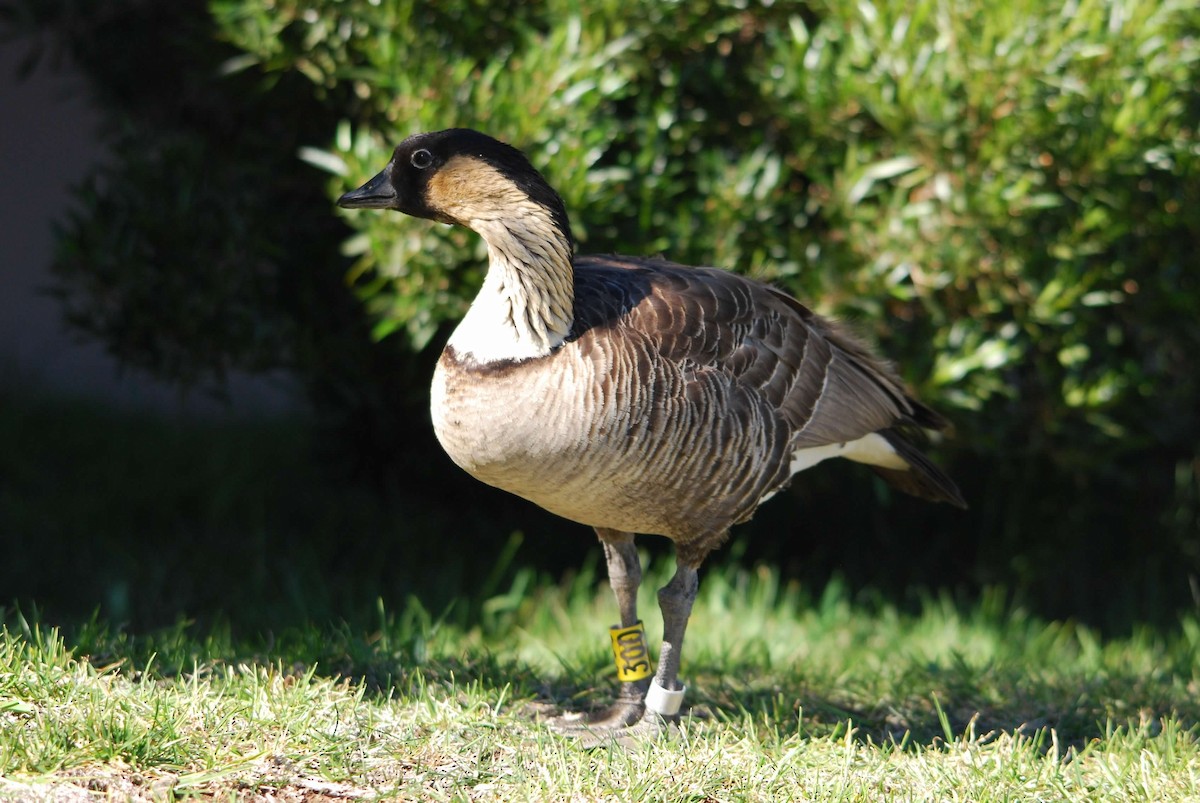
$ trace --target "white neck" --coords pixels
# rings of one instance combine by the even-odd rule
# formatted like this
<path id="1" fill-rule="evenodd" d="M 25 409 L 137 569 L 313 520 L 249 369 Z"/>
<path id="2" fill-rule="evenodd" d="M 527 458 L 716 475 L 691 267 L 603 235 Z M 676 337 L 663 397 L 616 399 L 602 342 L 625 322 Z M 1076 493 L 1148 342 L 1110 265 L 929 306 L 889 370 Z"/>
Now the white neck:
<path id="1" fill-rule="evenodd" d="M 565 340 L 573 323 L 573 271 L 570 245 L 542 208 L 536 207 L 527 215 L 502 219 L 473 219 L 468 225 L 483 237 L 488 246 L 489 266 L 482 288 L 448 342 L 459 356 L 469 356 L 479 363 L 536 358 L 547 355 Z"/>

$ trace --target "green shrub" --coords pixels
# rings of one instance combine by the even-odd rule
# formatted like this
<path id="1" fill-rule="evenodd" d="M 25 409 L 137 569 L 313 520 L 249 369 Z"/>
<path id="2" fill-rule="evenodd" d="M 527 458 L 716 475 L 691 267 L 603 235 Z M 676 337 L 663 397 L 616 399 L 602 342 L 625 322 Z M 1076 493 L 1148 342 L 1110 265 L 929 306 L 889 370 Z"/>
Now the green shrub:
<path id="1" fill-rule="evenodd" d="M 70 0 L 0 1 L 0 14 L 29 50 L 29 64 L 54 65 L 67 56 L 90 80 L 90 89 L 104 115 L 102 134 L 110 151 L 103 163 L 81 179 L 75 203 L 60 222 L 54 286 L 69 324 L 104 345 L 121 362 L 182 386 L 220 394 L 230 371 L 292 374 L 306 390 L 339 463 L 367 474 L 378 469 L 380 452 L 403 438 L 394 434 L 390 405 L 420 403 L 414 380 L 422 362 L 394 342 L 372 343 L 369 324 L 345 277 L 350 262 L 338 252 L 347 229 L 331 212 L 321 172 L 296 159 L 300 147 L 332 138 L 345 98 L 315 97 L 310 82 L 299 73 L 268 76 L 234 69 L 241 52 L 219 38 L 205 0 L 102 0 L 82 4 Z"/>
<path id="2" fill-rule="evenodd" d="M 223 55 L 224 90 L 250 106 L 289 88 L 287 102 L 245 111 L 258 124 L 274 113 L 294 122 L 297 108 L 324 124 L 255 151 L 301 181 L 294 154 L 327 171 L 325 203 L 382 167 L 396 141 L 418 131 L 465 125 L 482 129 L 523 148 L 564 196 L 585 251 L 666 254 L 679 261 L 720 265 L 779 283 L 822 312 L 851 320 L 881 343 L 924 397 L 956 420 L 959 434 L 939 454 L 961 478 L 975 511 L 971 519 L 897 502 L 879 516 L 850 506 L 837 469 L 797 484 L 829 492 L 834 503 L 812 502 L 803 518 L 764 511 L 757 531 L 783 530 L 770 557 L 802 556 L 823 572 L 839 565 L 863 583 L 1015 584 L 1055 613 L 1117 605 L 1133 615 L 1172 608 L 1190 600 L 1189 579 L 1200 572 L 1200 394 L 1193 355 L 1200 349 L 1200 280 L 1192 263 L 1200 235 L 1200 37 L 1200 9 L 1188 2 L 1082 0 L 1058 7 L 1026 0 L 997 4 L 980 0 L 825 2 L 667 2 L 423 3 L 399 0 L 210 0 L 213 23 L 236 53 Z M 355 260 L 349 275 L 378 339 L 423 355 L 467 305 L 485 265 L 483 246 L 470 232 L 377 214 L 349 214 L 343 253 Z M 367 370 L 346 376 L 362 406 L 387 411 L 393 397 L 363 389 L 383 378 Z M 208 158 L 244 167 L 247 159 L 196 125 Z M 828 541 L 822 533 L 840 527 L 864 529 L 873 554 Z M 106 290 L 125 304 L 147 276 L 136 264 Z M 253 323 L 260 302 L 244 278 L 233 289 Z M 251 225 L 252 232 L 282 247 L 288 235 Z M 319 345 L 329 336 L 308 317 L 305 338 Z M 89 295 L 77 271 L 64 277 L 72 291 Z M 248 234 L 244 241 L 257 257 L 272 249 Z M 297 366 L 311 381 L 325 360 Z M 261 312 L 262 321 L 297 319 L 287 312 Z M 307 271 L 312 261 L 300 253 L 291 267 Z M 386 452 L 388 437 L 361 438 Z M 279 211 L 266 204 L 249 211 L 267 217 Z"/>
<path id="3" fill-rule="evenodd" d="M 403 135 L 453 124 L 480 127 L 525 147 L 563 193 L 588 249 L 668 253 L 691 261 L 716 263 L 781 282 L 826 311 L 870 321 L 895 354 L 918 358 L 912 378 L 941 403 L 972 410 L 1038 394 L 1036 415 L 1055 435 L 1083 423 L 1113 437 L 1137 438 L 1143 402 L 1179 412 L 1163 396 L 1195 392 L 1194 378 L 1170 353 L 1196 341 L 1200 293 L 1187 267 L 1197 234 L 1196 71 L 1200 14 L 1191 3 L 1075 4 L 1056 10 L 1031 1 L 999 7 L 970 0 L 950 3 L 745 4 L 611 3 L 583 11 L 578 4 L 456 5 L 452 12 L 413 2 L 236 2 L 212 3 L 223 32 L 272 72 L 302 71 L 324 93 L 351 86 L 362 105 L 340 130 L 327 164 L 346 176 L 339 189 L 375 171 Z M 459 315 L 478 280 L 481 252 L 477 239 L 456 230 L 407 225 L 377 214 L 350 217 L 362 234 L 349 242 L 360 268 L 389 278 L 362 289 L 384 329 L 401 325 L 421 348 L 441 322 Z"/>

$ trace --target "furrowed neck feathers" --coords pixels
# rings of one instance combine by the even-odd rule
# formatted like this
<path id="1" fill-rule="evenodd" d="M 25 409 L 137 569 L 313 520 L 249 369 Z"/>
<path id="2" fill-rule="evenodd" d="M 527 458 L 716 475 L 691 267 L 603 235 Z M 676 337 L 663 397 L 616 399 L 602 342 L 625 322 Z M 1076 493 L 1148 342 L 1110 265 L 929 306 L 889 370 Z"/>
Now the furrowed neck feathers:
<path id="1" fill-rule="evenodd" d="M 557 221 L 563 214 L 536 201 L 517 184 L 481 160 L 461 157 L 438 173 L 429 184 L 429 199 L 449 218 L 477 232 L 488 246 L 489 266 L 484 284 L 449 343 L 459 355 L 468 356 L 481 363 L 521 360 L 545 356 L 565 340 L 573 323 L 573 277 L 571 237 Z"/>

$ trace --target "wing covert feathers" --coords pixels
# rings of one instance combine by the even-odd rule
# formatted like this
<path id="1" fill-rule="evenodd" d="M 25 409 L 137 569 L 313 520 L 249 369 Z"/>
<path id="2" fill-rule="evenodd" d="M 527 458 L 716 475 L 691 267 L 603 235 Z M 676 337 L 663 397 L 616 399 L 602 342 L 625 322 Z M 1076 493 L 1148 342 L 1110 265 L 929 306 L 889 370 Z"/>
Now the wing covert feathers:
<path id="1" fill-rule="evenodd" d="M 946 419 L 911 397 L 891 365 L 874 354 L 865 343 L 839 325 L 817 315 L 791 297 L 763 284 L 718 269 L 684 267 L 662 260 L 639 260 L 622 257 L 581 257 L 576 260 L 576 338 L 597 327 L 609 330 L 606 337 L 619 336 L 639 342 L 644 351 L 638 367 L 649 375 L 675 365 L 694 378 L 713 371 L 767 405 L 790 432 L 790 450 L 849 442 L 878 431 L 912 467 L 911 471 L 875 468 L 890 484 L 909 494 L 962 506 L 964 502 L 953 482 L 893 428 L 906 426 L 937 430 L 948 429 Z"/>

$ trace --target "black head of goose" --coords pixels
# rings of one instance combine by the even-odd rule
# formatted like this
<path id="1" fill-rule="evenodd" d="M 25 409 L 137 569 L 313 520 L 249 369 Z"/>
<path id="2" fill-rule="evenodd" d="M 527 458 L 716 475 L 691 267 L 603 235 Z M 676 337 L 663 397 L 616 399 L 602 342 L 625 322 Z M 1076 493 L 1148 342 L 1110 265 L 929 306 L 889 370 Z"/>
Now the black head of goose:
<path id="1" fill-rule="evenodd" d="M 776 289 L 725 271 L 629 257 L 577 257 L 564 203 L 520 151 L 474 130 L 453 129 L 412 136 L 398 146 L 384 171 L 337 201 L 344 208 L 384 208 L 470 228 L 486 240 L 490 263 L 482 288 L 444 349 L 432 386 L 432 414 L 437 437 L 453 460 L 478 479 L 521 496 L 555 513 L 595 528 L 603 545 L 622 624 L 612 635 L 622 686 L 618 701 L 606 714 L 570 722 L 591 731 L 654 730 L 679 710 L 684 690 L 678 679 L 680 651 L 704 558 L 796 473 L 830 457 L 842 457 L 868 465 L 899 491 L 966 507 L 956 485 L 900 434 L 907 428 L 943 429 L 945 420 L 909 395 L 897 374 L 858 339 Z M 677 572 L 658 595 L 665 628 L 657 671 L 651 674 L 636 610 L 636 593 L 642 574 L 633 534 L 661 534 L 675 542 Z"/>

